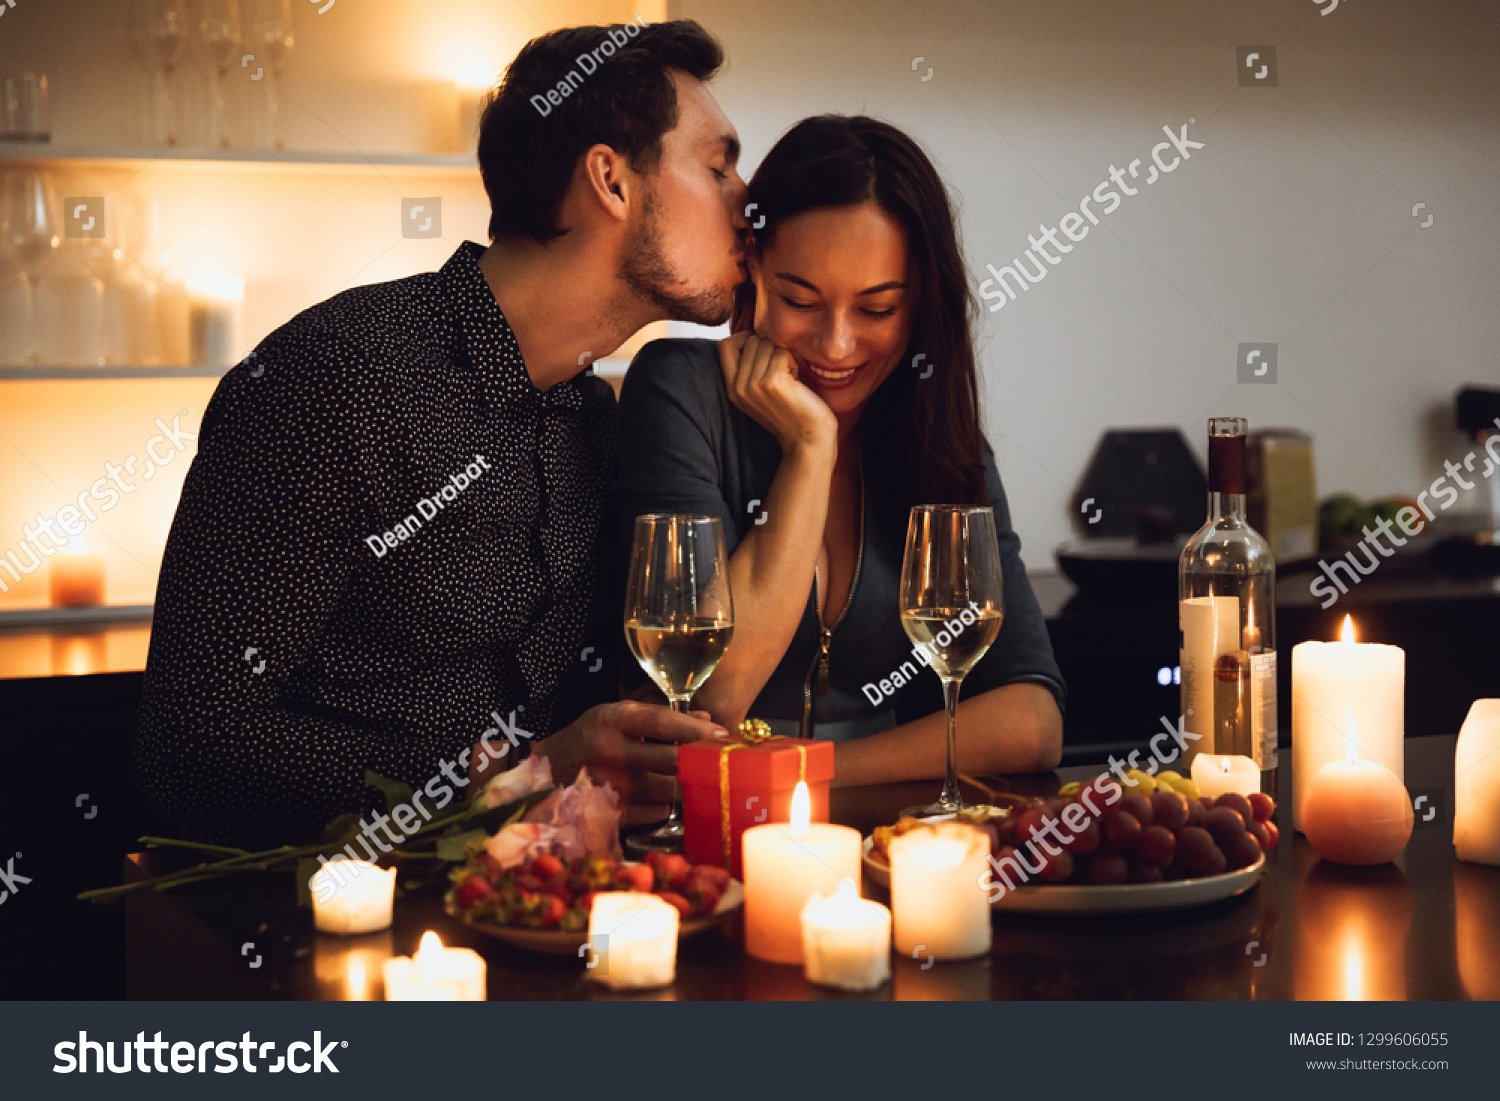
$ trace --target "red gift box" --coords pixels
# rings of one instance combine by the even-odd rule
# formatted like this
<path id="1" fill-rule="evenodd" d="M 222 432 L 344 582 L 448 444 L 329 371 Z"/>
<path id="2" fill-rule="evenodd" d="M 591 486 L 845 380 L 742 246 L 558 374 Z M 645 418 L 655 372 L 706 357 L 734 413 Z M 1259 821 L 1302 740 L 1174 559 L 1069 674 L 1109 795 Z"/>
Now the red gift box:
<path id="1" fill-rule="evenodd" d="M 747 827 L 759 824 L 789 821 L 792 797 L 799 779 L 808 783 L 812 822 L 828 822 L 830 785 L 834 772 L 834 742 L 779 737 L 751 742 L 705 740 L 678 747 L 678 778 L 682 787 L 686 858 L 692 863 L 727 867 L 735 878 L 743 879 L 740 836 Z M 723 827 L 727 809 L 729 828 L 728 860 Z"/>

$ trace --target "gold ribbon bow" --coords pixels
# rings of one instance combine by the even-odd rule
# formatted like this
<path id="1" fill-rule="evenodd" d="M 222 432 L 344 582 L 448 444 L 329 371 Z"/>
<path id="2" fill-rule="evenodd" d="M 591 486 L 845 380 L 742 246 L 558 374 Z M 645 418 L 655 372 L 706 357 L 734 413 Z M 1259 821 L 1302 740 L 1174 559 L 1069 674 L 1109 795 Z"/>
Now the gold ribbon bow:
<path id="1" fill-rule="evenodd" d="M 720 752 L 719 771 L 721 814 L 722 862 L 725 870 L 732 870 L 732 839 L 731 824 L 729 754 L 735 749 L 759 745 L 776 740 L 795 740 L 786 737 L 773 735 L 768 723 L 760 719 L 747 719 L 739 723 L 738 731 L 743 741 L 722 746 Z M 799 744 L 799 782 L 805 782 L 806 768 L 806 746 Z"/>

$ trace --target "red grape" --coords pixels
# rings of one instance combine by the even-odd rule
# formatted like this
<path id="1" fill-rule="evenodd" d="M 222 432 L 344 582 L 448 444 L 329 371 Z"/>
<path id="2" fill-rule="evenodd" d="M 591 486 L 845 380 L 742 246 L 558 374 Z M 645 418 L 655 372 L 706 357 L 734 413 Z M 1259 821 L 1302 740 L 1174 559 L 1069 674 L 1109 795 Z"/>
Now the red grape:
<path id="1" fill-rule="evenodd" d="M 1117 808 L 1131 814 L 1143 828 L 1151 825 L 1153 821 L 1152 806 L 1147 797 L 1137 792 L 1131 792 L 1124 795 Z"/>
<path id="2" fill-rule="evenodd" d="M 1188 801 L 1188 810 L 1185 825 L 1201 827 L 1208 812 L 1199 800 L 1194 799 Z"/>
<path id="3" fill-rule="evenodd" d="M 1042 807 L 1031 807 L 1018 817 L 1016 824 L 1019 840 L 1024 843 L 1040 834 L 1043 824 L 1043 819 L 1048 816 Z"/>
<path id="4" fill-rule="evenodd" d="M 1125 857 L 1117 853 L 1101 852 L 1093 857 L 1090 869 L 1090 882 L 1097 885 L 1110 885 L 1126 883 L 1128 877 L 1128 865 Z"/>
<path id="5" fill-rule="evenodd" d="M 1188 814 L 1188 800 L 1178 792 L 1158 790 L 1150 798 L 1153 822 L 1175 833 L 1186 823 Z"/>
<path id="6" fill-rule="evenodd" d="M 1264 850 L 1269 852 L 1273 850 L 1279 845 L 1279 829 L 1273 821 L 1268 820 L 1262 823 L 1268 835 L 1268 844 Z"/>
<path id="7" fill-rule="evenodd" d="M 1237 837 L 1223 850 L 1225 855 L 1228 868 L 1235 869 L 1246 867 L 1254 863 L 1262 855 L 1260 846 L 1254 837 L 1248 834 L 1242 834 Z"/>
<path id="8" fill-rule="evenodd" d="M 1066 879 L 1073 873 L 1074 867 L 1073 858 L 1069 852 L 1064 850 L 1055 855 L 1048 854 L 1044 857 L 1045 863 L 1039 873 L 1040 878 L 1048 882 L 1057 883 Z"/>
<path id="9" fill-rule="evenodd" d="M 1248 801 L 1255 819 L 1263 822 L 1268 821 L 1273 817 L 1275 810 L 1275 803 L 1271 796 L 1257 791 L 1248 797 Z"/>
<path id="10" fill-rule="evenodd" d="M 1230 807 L 1239 813 L 1244 823 L 1252 821 L 1254 817 L 1250 804 L 1244 795 L 1236 792 L 1229 792 L 1219 796 L 1216 802 L 1216 807 Z"/>
<path id="11" fill-rule="evenodd" d="M 1159 864 L 1131 858 L 1128 869 L 1128 883 L 1158 883 L 1163 882 L 1165 877 L 1163 869 Z"/>
<path id="12" fill-rule="evenodd" d="M 1177 840 L 1171 831 L 1160 825 L 1153 825 L 1141 831 L 1137 854 L 1142 858 L 1160 865 L 1170 864 L 1176 852 Z"/>
<path id="13" fill-rule="evenodd" d="M 1204 807 L 1205 811 L 1213 809 L 1215 805 L 1215 800 L 1211 797 L 1201 795 L 1197 801 Z"/>
<path id="14" fill-rule="evenodd" d="M 1264 822 L 1252 821 L 1246 824 L 1246 833 L 1254 838 L 1260 848 L 1264 851 L 1269 847 L 1269 836 Z"/>
<path id="15" fill-rule="evenodd" d="M 1197 874 L 1213 863 L 1211 852 L 1217 850 L 1212 837 L 1206 830 L 1198 827 L 1190 826 L 1184 828 L 1177 837 L 1178 847 L 1177 854 L 1184 868 L 1192 874 Z"/>
<path id="16" fill-rule="evenodd" d="M 1142 829 L 1138 820 L 1131 814 L 1121 808 L 1112 808 L 1106 814 L 1104 820 L 1106 837 L 1113 848 L 1121 853 L 1134 849 L 1139 842 Z"/>
<path id="17" fill-rule="evenodd" d="M 1245 833 L 1244 821 L 1236 811 L 1228 807 L 1219 807 L 1208 812 L 1204 822 L 1204 828 L 1210 833 L 1217 844 L 1224 846 Z"/>
<path id="18" fill-rule="evenodd" d="M 1080 856 L 1091 854 L 1097 850 L 1100 844 L 1102 832 L 1097 820 L 1090 819 L 1083 829 L 1073 834 L 1065 847 L 1074 854 Z"/>
<path id="19" fill-rule="evenodd" d="M 1211 848 L 1209 865 L 1198 873 L 1205 876 L 1221 875 L 1227 868 L 1227 860 L 1222 850 L 1216 845 Z"/>

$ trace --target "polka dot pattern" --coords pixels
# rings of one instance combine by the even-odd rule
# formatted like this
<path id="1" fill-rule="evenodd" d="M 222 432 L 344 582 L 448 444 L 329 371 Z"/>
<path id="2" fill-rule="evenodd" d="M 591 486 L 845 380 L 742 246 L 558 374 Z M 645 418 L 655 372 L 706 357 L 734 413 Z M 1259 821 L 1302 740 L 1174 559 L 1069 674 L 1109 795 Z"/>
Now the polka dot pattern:
<path id="1" fill-rule="evenodd" d="M 485 247 L 466 241 L 440 271 L 349 290 L 311 308 L 272 334 L 220 382 L 207 410 L 163 559 L 139 721 L 136 764 L 141 789 L 157 809 L 180 817 L 190 838 L 280 842 L 315 832 L 336 814 L 384 805 L 364 780 L 365 769 L 423 786 L 495 724 L 490 711 L 547 734 L 583 710 L 563 681 L 576 672 L 597 565 L 598 521 L 617 452 L 617 410 L 609 384 L 585 374 L 542 392 L 531 383 L 515 338 L 477 264 Z M 365 539 L 393 530 L 399 521 L 409 536 L 377 557 Z M 471 464 L 484 471 L 459 492 L 452 476 L 471 477 Z"/>

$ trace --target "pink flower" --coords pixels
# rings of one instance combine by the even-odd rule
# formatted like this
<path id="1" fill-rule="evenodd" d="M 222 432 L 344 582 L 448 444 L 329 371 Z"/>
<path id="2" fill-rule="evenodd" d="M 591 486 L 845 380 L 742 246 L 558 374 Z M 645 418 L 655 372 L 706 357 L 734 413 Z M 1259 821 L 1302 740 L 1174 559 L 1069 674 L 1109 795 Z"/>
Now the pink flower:
<path id="1" fill-rule="evenodd" d="M 553 787 L 550 762 L 546 756 L 534 755 L 524 760 L 520 765 L 496 776 L 486 785 L 482 797 L 486 808 L 491 809 L 517 801 L 531 794 Z"/>
<path id="2" fill-rule="evenodd" d="M 575 783 L 567 788 L 558 790 L 530 810 L 526 816 L 526 824 L 545 824 L 555 828 L 558 847 L 554 852 L 562 859 L 609 857 L 617 860 L 624 859 L 619 842 L 620 801 L 618 794 L 607 784 L 595 786 L 585 770 L 580 770 Z"/>
<path id="3" fill-rule="evenodd" d="M 538 856 L 552 852 L 557 831 L 549 825 L 538 823 L 523 822 L 513 824 L 504 828 L 486 842 L 485 849 L 502 869 L 514 868 Z"/>

